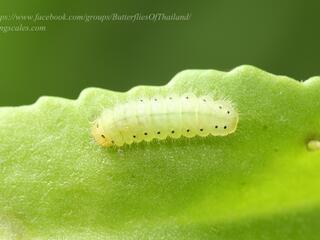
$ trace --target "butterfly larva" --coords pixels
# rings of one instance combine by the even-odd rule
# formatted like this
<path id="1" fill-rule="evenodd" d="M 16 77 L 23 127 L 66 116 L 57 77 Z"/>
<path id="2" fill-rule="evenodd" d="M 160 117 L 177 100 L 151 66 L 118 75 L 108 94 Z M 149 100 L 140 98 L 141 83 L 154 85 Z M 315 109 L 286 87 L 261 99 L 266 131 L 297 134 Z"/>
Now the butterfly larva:
<path id="1" fill-rule="evenodd" d="M 179 138 L 182 136 L 189 138 L 196 136 L 206 137 L 210 134 L 214 136 L 222 136 L 230 134 L 236 130 L 238 121 L 238 113 L 229 101 L 222 100 L 214 101 L 208 96 L 204 96 L 198 97 L 191 93 L 180 96 L 155 97 L 148 99 L 139 99 L 122 104 L 117 105 L 111 109 L 105 109 L 97 120 L 95 120 L 92 129 L 92 134 L 98 144 L 108 147 L 115 146 L 119 147 L 127 144 L 138 143 L 142 141 L 150 141 L 154 139 L 164 140 L 168 137 L 175 138 Z"/>

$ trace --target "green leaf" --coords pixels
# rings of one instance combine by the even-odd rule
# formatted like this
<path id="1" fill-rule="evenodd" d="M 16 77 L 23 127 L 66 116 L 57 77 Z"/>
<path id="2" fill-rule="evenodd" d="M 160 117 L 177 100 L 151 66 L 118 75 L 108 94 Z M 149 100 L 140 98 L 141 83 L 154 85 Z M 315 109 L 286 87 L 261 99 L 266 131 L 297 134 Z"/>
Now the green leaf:
<path id="1" fill-rule="evenodd" d="M 320 150 L 310 151 L 307 147 L 309 140 L 320 141 L 320 77 L 314 77 L 302 83 L 283 76 L 276 76 L 250 66 L 241 66 L 227 73 L 213 70 L 186 70 L 176 75 L 167 86 L 159 87 L 139 86 L 124 94 L 95 88 L 85 89 L 76 101 L 53 97 L 41 97 L 35 104 L 28 106 L 0 108 L 0 237 L 7 239 L 202 239 L 318 239 L 320 218 Z M 95 143 L 90 133 L 91 122 L 98 116 L 103 108 L 108 108 L 119 102 L 143 96 L 173 93 L 180 94 L 189 91 L 198 94 L 213 94 L 219 98 L 229 98 L 236 106 L 240 113 L 238 129 L 235 133 L 224 137 L 214 137 L 158 141 L 136 144 L 117 149 L 103 148 Z"/>

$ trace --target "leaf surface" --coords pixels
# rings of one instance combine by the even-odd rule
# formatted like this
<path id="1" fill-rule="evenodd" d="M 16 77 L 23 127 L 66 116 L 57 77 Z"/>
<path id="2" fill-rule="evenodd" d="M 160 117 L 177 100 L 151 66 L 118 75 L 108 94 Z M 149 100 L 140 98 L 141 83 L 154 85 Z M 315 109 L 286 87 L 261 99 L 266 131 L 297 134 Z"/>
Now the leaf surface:
<path id="1" fill-rule="evenodd" d="M 221 239 L 315 239 L 319 236 L 320 210 L 320 151 L 309 151 L 306 146 L 309 140 L 320 140 L 320 77 L 314 77 L 304 82 L 299 82 L 284 76 L 276 76 L 250 66 L 241 66 L 229 72 L 210 70 L 187 70 L 177 74 L 166 86 L 158 87 L 142 86 L 136 87 L 125 93 L 114 92 L 96 88 L 85 89 L 76 101 L 53 97 L 41 97 L 35 104 L 28 106 L 0 108 L 0 235 L 5 239 Z M 240 113 L 238 129 L 235 133 L 224 137 L 214 137 L 171 140 L 135 144 L 118 149 L 107 149 L 96 144 L 90 134 L 91 123 L 104 108 L 112 107 L 118 103 L 142 97 L 171 94 L 182 94 L 190 91 L 198 95 L 212 95 L 216 98 L 226 98 L 233 102 Z"/>

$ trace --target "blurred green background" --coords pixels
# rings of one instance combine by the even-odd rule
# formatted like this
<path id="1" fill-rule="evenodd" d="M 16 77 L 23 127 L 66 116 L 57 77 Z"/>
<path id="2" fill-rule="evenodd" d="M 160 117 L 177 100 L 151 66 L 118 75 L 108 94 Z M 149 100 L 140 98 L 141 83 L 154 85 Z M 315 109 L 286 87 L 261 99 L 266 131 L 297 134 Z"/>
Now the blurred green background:
<path id="1" fill-rule="evenodd" d="M 32 104 L 39 96 L 46 95 L 76 98 L 82 89 L 89 87 L 100 87 L 120 91 L 125 91 L 136 85 L 164 85 L 178 72 L 184 69 L 208 69 L 229 70 L 241 64 L 251 64 L 276 74 L 286 75 L 301 80 L 320 74 L 320 20 L 319 16 L 320 2 L 296 0 L 274 1 L 167 1 L 64 1 L 18 1 L 0 1 L 0 14 L 59 14 L 65 13 L 71 15 L 105 15 L 113 13 L 125 14 L 161 12 L 168 14 L 174 13 L 181 14 L 192 13 L 190 21 L 148 22 L 101 22 L 46 22 L 47 32 L 22 32 L 0 33 L 0 106 Z M 7 25 L 2 21 L 0 25 Z"/>

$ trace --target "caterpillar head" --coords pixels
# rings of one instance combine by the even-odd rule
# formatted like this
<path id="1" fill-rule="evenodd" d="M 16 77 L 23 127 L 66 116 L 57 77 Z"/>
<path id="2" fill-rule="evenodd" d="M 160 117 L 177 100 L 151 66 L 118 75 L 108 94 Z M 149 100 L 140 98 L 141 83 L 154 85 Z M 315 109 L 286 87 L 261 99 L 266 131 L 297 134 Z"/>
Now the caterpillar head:
<path id="1" fill-rule="evenodd" d="M 114 143 L 110 137 L 106 134 L 99 120 L 96 120 L 93 125 L 92 128 L 91 133 L 95 140 L 98 144 L 106 147 L 110 147 L 114 145 Z"/>

